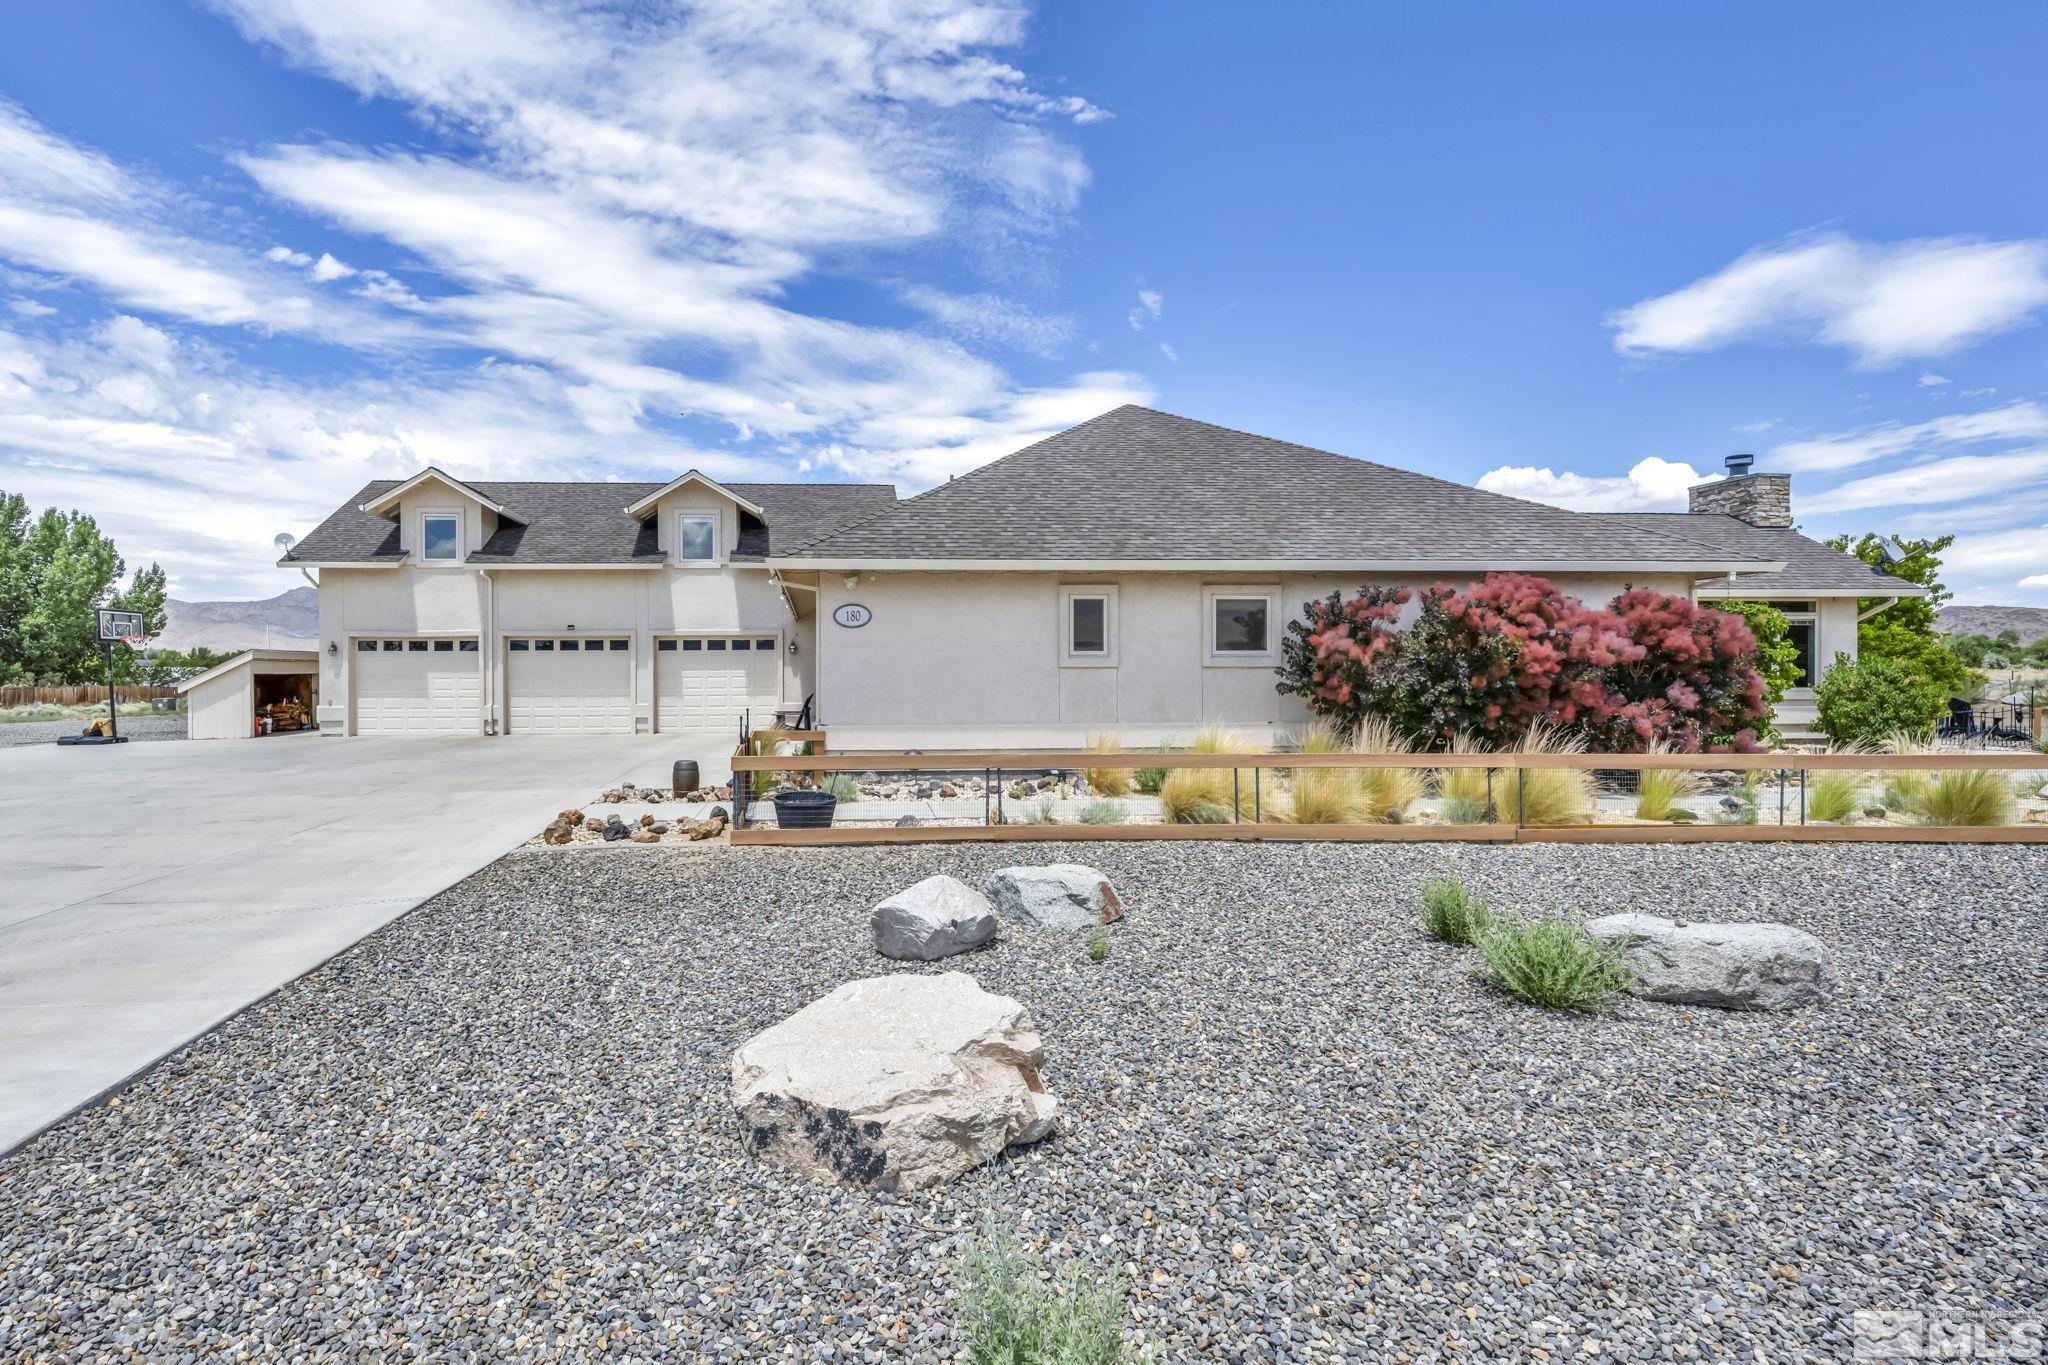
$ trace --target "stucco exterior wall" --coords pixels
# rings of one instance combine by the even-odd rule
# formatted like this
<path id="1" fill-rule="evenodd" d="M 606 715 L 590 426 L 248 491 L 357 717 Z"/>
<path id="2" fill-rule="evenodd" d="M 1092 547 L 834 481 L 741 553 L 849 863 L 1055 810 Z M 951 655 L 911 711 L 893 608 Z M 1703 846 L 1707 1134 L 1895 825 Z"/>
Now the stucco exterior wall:
<path id="1" fill-rule="evenodd" d="M 1071 745 L 1112 727 L 1129 743 L 1144 745 L 1185 738 L 1205 723 L 1218 722 L 1270 738 L 1308 718 L 1306 706 L 1275 691 L 1277 657 L 1225 662 L 1209 657 L 1207 592 L 1222 587 L 1274 594 L 1273 640 L 1308 600 L 1359 587 L 1359 575 L 1327 574 L 1252 577 L 1170 573 L 1122 574 L 864 572 L 851 588 L 842 575 L 822 574 L 817 645 L 820 712 L 834 747 L 933 747 Z M 1063 587 L 1113 586 L 1113 662 L 1079 664 L 1063 659 Z M 1681 576 L 1610 577 L 1558 576 L 1559 587 L 1590 602 L 1604 602 L 1633 585 L 1683 596 L 1692 584 Z M 857 629 L 836 625 L 831 614 L 849 602 L 869 607 L 873 619 Z M 1433 579 L 1380 578 L 1375 580 L 1419 589 Z"/>

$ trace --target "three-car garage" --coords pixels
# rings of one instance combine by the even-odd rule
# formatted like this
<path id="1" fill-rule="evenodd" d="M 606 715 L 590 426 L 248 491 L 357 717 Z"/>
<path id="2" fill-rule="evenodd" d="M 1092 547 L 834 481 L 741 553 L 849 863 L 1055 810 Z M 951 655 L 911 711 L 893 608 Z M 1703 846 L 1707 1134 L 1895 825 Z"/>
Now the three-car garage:
<path id="1" fill-rule="evenodd" d="M 745 712 L 763 719 L 783 702 L 780 639 L 774 634 L 659 635 L 652 638 L 652 706 L 641 705 L 640 651 L 632 634 L 594 633 L 505 634 L 500 641 L 503 730 L 509 734 L 630 733 L 651 723 L 657 731 L 736 730 Z M 352 639 L 350 689 L 353 733 L 364 736 L 474 734 L 484 731 L 492 685 L 478 637 L 379 635 Z"/>

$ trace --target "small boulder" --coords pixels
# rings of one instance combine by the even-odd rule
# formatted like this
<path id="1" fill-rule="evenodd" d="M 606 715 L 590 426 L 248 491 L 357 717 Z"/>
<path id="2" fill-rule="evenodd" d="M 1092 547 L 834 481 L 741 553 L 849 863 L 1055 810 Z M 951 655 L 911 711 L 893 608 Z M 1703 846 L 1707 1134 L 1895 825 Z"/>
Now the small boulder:
<path id="1" fill-rule="evenodd" d="M 727 821 L 730 817 L 728 811 L 722 806 L 715 806 L 706 815 L 706 820 Z"/>
<path id="2" fill-rule="evenodd" d="M 1007 1146 L 1040 1140 L 1056 1126 L 1059 1104 L 1039 1079 L 1045 1050 L 1026 1009 L 1015 1000 L 986 992 L 969 975 L 901 974 L 850 982 L 740 1045 L 732 1056 L 732 1095 L 750 1154 L 825 1182 L 903 1193 L 925 1189 L 982 1169 Z"/>
<path id="3" fill-rule="evenodd" d="M 918 816 L 911 814 L 904 814 L 893 823 L 897 827 L 918 827 L 924 823 Z"/>
<path id="4" fill-rule="evenodd" d="M 592 815 L 583 820 L 583 827 L 593 832 L 600 832 L 605 828 L 606 824 L 605 820 L 595 815 Z"/>
<path id="5" fill-rule="evenodd" d="M 1085 865 L 1057 864 L 1036 867 L 1024 866 L 1002 869 L 988 877 L 983 890 L 998 911 L 1028 926 L 1083 930 L 1095 925 L 1112 923 L 1124 917 L 1121 900 L 1105 874 Z"/>
<path id="6" fill-rule="evenodd" d="M 602 827 L 603 837 L 606 842 L 613 842 L 627 839 L 633 831 L 617 816 L 613 814 Z"/>
<path id="7" fill-rule="evenodd" d="M 648 831 L 658 837 L 664 835 L 669 832 L 670 826 L 667 822 L 658 821 L 646 827 Z"/>
<path id="8" fill-rule="evenodd" d="M 1873 805 L 1865 808 L 1862 813 L 1865 818 L 1876 820 L 1884 820 L 1889 813 L 1883 805 Z"/>
<path id="9" fill-rule="evenodd" d="M 659 842 L 660 836 L 650 828 L 643 827 L 632 830 L 629 836 L 631 842 L 643 844 L 649 844 Z"/>
<path id="10" fill-rule="evenodd" d="M 585 816 L 579 808 L 569 808 L 558 813 L 557 820 L 574 826 L 583 823 Z"/>
<path id="11" fill-rule="evenodd" d="M 987 898 L 956 878 L 942 874 L 929 877 L 877 904 L 870 918 L 876 952 L 896 960 L 932 961 L 966 951 L 992 941 L 997 935 L 998 922 Z"/>
<path id="12" fill-rule="evenodd" d="M 643 813 L 639 818 L 638 823 L 643 827 L 647 827 L 655 824 L 655 817 L 650 813 Z"/>
<path id="13" fill-rule="evenodd" d="M 940 798 L 949 799 L 957 797 L 959 793 L 951 784 L 939 786 L 937 794 Z"/>
<path id="14" fill-rule="evenodd" d="M 1621 914 L 1594 920 L 1585 927 L 1593 938 L 1622 948 L 1636 980 L 1630 992 L 1645 999 L 1747 1010 L 1787 1010 L 1819 1002 L 1824 993 L 1825 948 L 1815 936 L 1789 925 L 1692 923 L 1639 914 Z"/>
<path id="15" fill-rule="evenodd" d="M 722 813 L 714 813 L 709 819 L 692 823 L 687 829 L 687 837 L 694 842 L 717 837 L 725 831 L 728 822 Z"/>
<path id="16" fill-rule="evenodd" d="M 566 821 L 559 819 L 546 826 L 542 836 L 545 843 L 551 845 L 563 845 L 572 842 L 576 826 Z"/>

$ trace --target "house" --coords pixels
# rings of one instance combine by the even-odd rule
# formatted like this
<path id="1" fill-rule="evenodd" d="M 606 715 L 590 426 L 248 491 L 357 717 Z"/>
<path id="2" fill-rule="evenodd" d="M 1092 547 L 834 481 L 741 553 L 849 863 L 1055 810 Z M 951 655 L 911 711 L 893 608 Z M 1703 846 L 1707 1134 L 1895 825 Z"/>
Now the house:
<path id="1" fill-rule="evenodd" d="M 1628 515 L 1572 512 L 1129 405 L 1062 432 L 908 500 L 882 485 L 721 483 L 692 470 L 666 484 L 465 482 L 431 467 L 402 482 L 372 482 L 279 561 L 320 573 L 320 725 L 327 733 L 737 732 L 741 718 L 812 703 L 835 748 L 1066 745 L 1113 727 L 1131 744 L 1160 742 L 1213 720 L 1248 728 L 1285 727 L 1307 713 L 1273 686 L 1282 629 L 1306 601 L 1365 583 L 1468 582 L 1493 569 L 1539 572 L 1582 599 L 1603 602 L 1632 585 L 1706 598 L 1769 598 L 1790 607 L 1812 669 L 1855 648 L 1856 598 L 1919 592 L 1793 531 L 1786 476 L 1747 472 L 1697 488 L 1688 514 Z"/>

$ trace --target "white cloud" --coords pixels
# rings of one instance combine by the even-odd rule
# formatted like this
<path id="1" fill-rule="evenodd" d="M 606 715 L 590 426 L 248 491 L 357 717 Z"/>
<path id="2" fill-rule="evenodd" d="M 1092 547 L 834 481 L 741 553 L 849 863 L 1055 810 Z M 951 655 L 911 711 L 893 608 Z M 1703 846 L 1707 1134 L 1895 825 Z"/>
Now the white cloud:
<path id="1" fill-rule="evenodd" d="M 1821 514 L 1873 508 L 1949 504 L 1999 496 L 2027 488 L 2032 481 L 2048 476 L 2048 448 L 1993 456 L 1956 456 L 1917 464 L 1845 483 L 1803 499 L 1803 510 Z"/>
<path id="2" fill-rule="evenodd" d="M 1993 241 L 1956 237 L 1883 244 L 1861 242 L 1837 231 L 1798 237 L 1751 251 L 1720 271 L 1669 294 L 1645 300 L 1607 316 L 1617 349 L 1626 354 L 1701 352 L 1753 340 L 1814 342 L 1848 348 L 1863 367 L 1880 367 L 1911 358 L 1942 356 L 1998 332 L 2026 324 L 2048 303 L 2048 240 Z"/>
<path id="3" fill-rule="evenodd" d="M 2030 400 L 1979 413 L 1955 414 L 1916 424 L 1882 423 L 1857 430 L 1780 444 L 1771 451 L 1769 464 L 1788 471 L 1835 471 L 1905 454 L 1917 455 L 1983 443 L 2048 438 L 2048 409 Z"/>
<path id="4" fill-rule="evenodd" d="M 1074 326 L 991 290 L 910 275 L 924 263 L 1000 259 L 1008 281 L 1033 277 L 1031 251 L 1073 211 L 1090 172 L 1064 130 L 1108 117 L 1080 95 L 1045 93 L 998 54 L 1023 40 L 1023 10 L 971 0 L 852 6 L 809 0 L 708 0 L 680 12 L 499 1 L 215 0 L 243 33 L 304 67 L 410 108 L 439 152 L 329 143 L 248 148 L 230 158 L 278 202 L 382 245 L 387 270 L 356 269 L 327 250 L 222 240 L 219 214 L 0 105 L 0 259 L 27 268 L 4 283 L 65 301 L 71 322 L 17 306 L 23 333 L 0 332 L 0 486 L 101 512 L 132 562 L 160 557 L 187 592 L 275 592 L 270 534 L 305 529 L 368 479 L 412 472 L 427 461 L 481 477 L 670 476 L 679 467 L 754 479 L 848 472 L 918 488 L 1121 403 L 1151 398 L 1140 376 L 1094 371 L 1024 386 L 975 347 L 1055 354 Z M 883 284 L 946 333 L 853 324 L 792 301 L 827 274 Z M 220 331 L 295 333 L 364 350 L 331 381 L 265 370 L 261 348 L 226 345 Z M 705 419 L 729 425 L 730 440 L 703 437 Z"/>
<path id="5" fill-rule="evenodd" d="M 1178 363 L 1179 359 L 1177 352 L 1169 343 L 1162 341 L 1158 344 L 1160 351 L 1170 362 Z"/>
<path id="6" fill-rule="evenodd" d="M 1650 456 L 1638 462 L 1623 476 L 1588 476 L 1569 471 L 1559 473 L 1547 467 L 1500 466 L 1482 475 L 1475 485 L 1483 490 L 1585 512 L 1652 511 L 1685 510 L 1688 488 L 1723 476 L 1703 474 L 1688 464 Z"/>
<path id="7" fill-rule="evenodd" d="M 1128 313 L 1128 323 L 1134 331 L 1144 331 L 1149 322 L 1158 320 L 1162 316 L 1164 300 L 1162 292 L 1141 288 L 1137 291 L 1138 305 Z"/>
<path id="8" fill-rule="evenodd" d="M 2047 576 L 2038 572 L 2048 561 L 2048 523 L 1977 535 L 1959 536 L 1943 557 L 1944 572 L 1953 583 L 1965 580 L 2004 583 L 2022 587 L 2039 587 Z"/>
<path id="9" fill-rule="evenodd" d="M 1948 377 L 1930 372 L 1924 372 L 1918 377 L 1917 384 L 1921 387 L 1935 387 L 1947 385 L 1951 382 Z"/>

